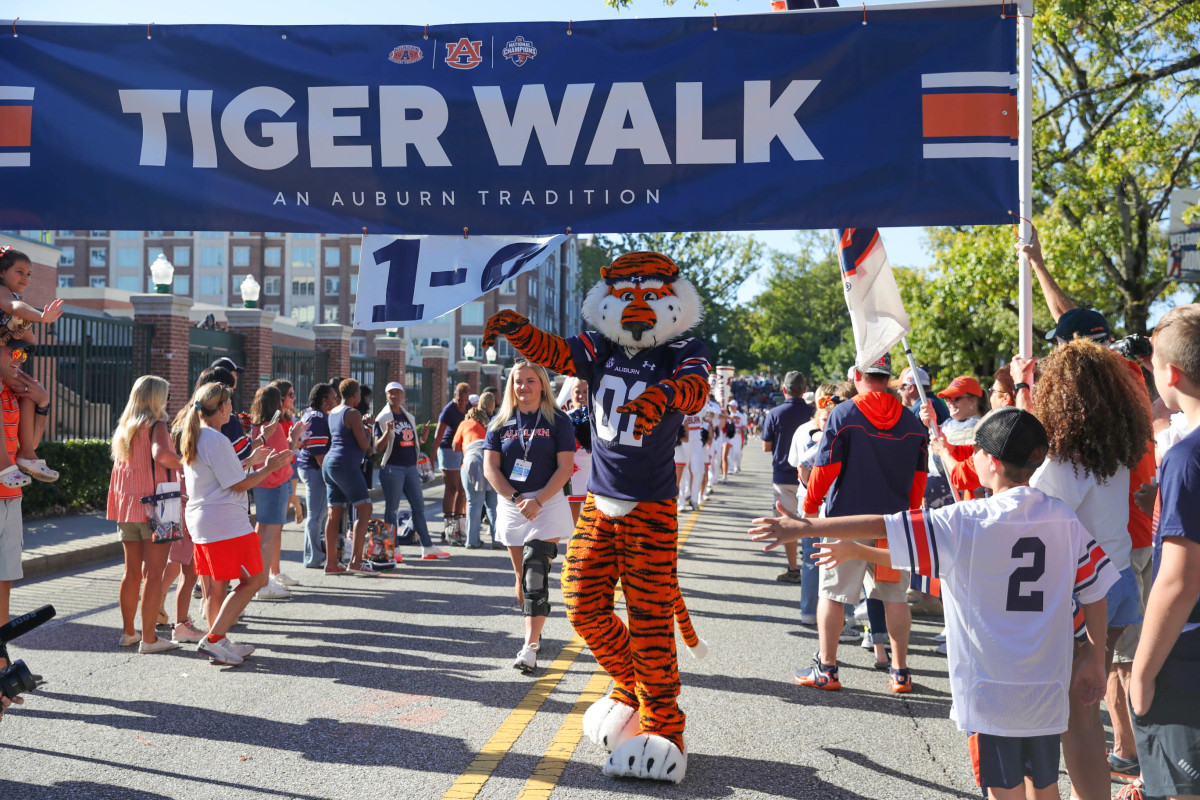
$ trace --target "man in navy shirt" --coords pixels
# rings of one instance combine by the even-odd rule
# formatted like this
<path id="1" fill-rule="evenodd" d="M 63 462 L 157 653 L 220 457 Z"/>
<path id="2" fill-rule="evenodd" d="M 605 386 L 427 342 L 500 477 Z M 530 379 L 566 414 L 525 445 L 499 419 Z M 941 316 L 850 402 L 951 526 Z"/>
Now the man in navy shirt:
<path id="1" fill-rule="evenodd" d="M 840 403 L 828 417 L 809 481 L 803 511 L 806 517 L 815 517 L 823 502 L 826 517 L 898 513 L 921 506 L 927 475 L 928 436 L 922 423 L 887 391 L 892 361 L 888 354 L 853 373 L 858 393 L 851 402 Z M 905 664 L 911 618 L 906 599 L 909 575 L 888 568 L 868 570 L 865 562 L 846 562 L 831 568 L 822 567 L 818 619 L 820 649 L 813 667 L 795 673 L 798 684 L 830 690 L 840 689 L 836 661 L 838 638 L 843 628 L 844 604 L 857 602 L 865 578 L 868 596 L 883 602 L 892 646 L 891 690 L 898 693 L 911 691 L 911 676 Z"/>
<path id="2" fill-rule="evenodd" d="M 773 485 L 774 498 L 793 514 L 797 513 L 797 488 L 799 483 L 797 470 L 788 463 L 788 456 L 793 435 L 798 428 L 812 418 L 814 411 L 802 398 L 806 390 L 805 376 L 797 371 L 790 371 L 785 375 L 781 388 L 785 399 L 783 403 L 771 409 L 766 416 L 761 435 L 763 450 L 772 453 Z M 798 560 L 799 546 L 797 542 L 787 542 L 785 546 L 788 568 L 777 576 L 777 580 L 795 584 L 801 583 L 802 568 Z M 816 567 L 807 563 L 803 567 L 813 567 L 808 573 L 815 576 Z"/>
<path id="3" fill-rule="evenodd" d="M 1155 385 L 1167 409 L 1184 412 L 1191 432 L 1163 454 L 1159 470 L 1159 506 L 1153 542 L 1154 581 L 1147 601 L 1140 640 L 1133 661 L 1129 694 L 1144 791 L 1147 796 L 1200 796 L 1200 676 L 1200 442 L 1200 304 L 1176 307 L 1159 322 L 1154 331 L 1152 361 Z"/>

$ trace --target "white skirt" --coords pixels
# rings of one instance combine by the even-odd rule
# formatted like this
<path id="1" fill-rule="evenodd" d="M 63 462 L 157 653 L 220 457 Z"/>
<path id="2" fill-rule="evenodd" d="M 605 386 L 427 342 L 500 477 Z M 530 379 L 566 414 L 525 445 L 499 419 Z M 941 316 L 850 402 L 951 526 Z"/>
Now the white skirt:
<path id="1" fill-rule="evenodd" d="M 557 492 L 553 497 L 542 506 L 534 520 L 528 520 L 521 514 L 516 505 L 507 498 L 498 498 L 497 517 L 498 539 L 507 546 L 520 546 L 530 541 L 537 540 L 569 539 L 573 532 L 574 524 L 566 496 Z M 536 494 L 532 492 L 521 495 L 525 497 L 530 497 Z"/>

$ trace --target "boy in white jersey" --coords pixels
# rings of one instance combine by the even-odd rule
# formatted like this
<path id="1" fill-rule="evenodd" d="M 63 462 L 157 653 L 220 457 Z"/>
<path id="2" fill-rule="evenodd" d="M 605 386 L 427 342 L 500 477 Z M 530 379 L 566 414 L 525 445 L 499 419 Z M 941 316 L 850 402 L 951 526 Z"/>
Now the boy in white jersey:
<path id="1" fill-rule="evenodd" d="M 863 559 L 941 579 L 946 615 L 949 667 L 953 701 L 951 716 L 971 737 L 970 748 L 979 782 L 991 798 L 1058 798 L 1059 735 L 1067 728 L 1073 650 L 1072 592 L 1082 601 L 1089 639 L 1075 678 L 1086 704 L 1098 703 L 1105 691 L 1104 641 L 1107 619 L 1105 594 L 1119 575 L 1067 504 L 1028 486 L 1028 480 L 1049 450 L 1046 430 L 1033 415 L 1013 407 L 994 410 L 975 428 L 973 457 L 982 485 L 993 493 L 992 497 L 930 510 L 916 510 L 884 516 L 868 515 L 809 520 L 784 517 L 754 520 L 753 539 L 769 542 L 767 550 L 805 536 L 889 541 L 887 550 L 849 541 L 820 543 L 818 561 L 828 565 L 850 559 Z"/>

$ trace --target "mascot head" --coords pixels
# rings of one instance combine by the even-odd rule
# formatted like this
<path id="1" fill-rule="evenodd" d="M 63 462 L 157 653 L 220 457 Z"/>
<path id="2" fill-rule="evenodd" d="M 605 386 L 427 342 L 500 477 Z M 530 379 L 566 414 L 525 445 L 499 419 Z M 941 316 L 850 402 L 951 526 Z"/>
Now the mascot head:
<path id="1" fill-rule="evenodd" d="M 587 294 L 582 310 L 582 317 L 605 337 L 630 350 L 648 349 L 667 342 L 698 324 L 702 316 L 702 305 L 698 292 L 688 280 L 680 276 L 678 267 L 668 256 L 654 252 L 631 252 L 620 256 L 609 266 L 601 269 L 601 280 Z"/>

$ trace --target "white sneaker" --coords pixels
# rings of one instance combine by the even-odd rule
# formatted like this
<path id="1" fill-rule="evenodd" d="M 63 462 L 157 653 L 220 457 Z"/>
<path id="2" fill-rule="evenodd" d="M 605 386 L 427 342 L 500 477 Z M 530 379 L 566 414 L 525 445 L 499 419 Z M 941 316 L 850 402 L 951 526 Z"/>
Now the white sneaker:
<path id="1" fill-rule="evenodd" d="M 200 630 L 193 625 L 189 620 L 174 625 L 172 640 L 177 643 L 198 643 L 205 636 L 205 632 Z"/>
<path id="2" fill-rule="evenodd" d="M 513 663 L 513 668 L 518 670 L 528 675 L 536 669 L 536 656 L 539 646 L 537 643 L 526 643 L 521 649 Z"/>
<path id="3" fill-rule="evenodd" d="M 198 645 L 197 652 L 207 657 L 214 663 L 236 666 L 243 664 L 243 659 L 230 645 L 228 637 L 224 637 L 216 642 L 210 642 L 206 636 Z"/>
<path id="4" fill-rule="evenodd" d="M 177 649 L 179 644 L 170 640 L 158 636 L 154 642 L 150 643 L 143 641 L 138 644 L 138 653 L 145 654 L 159 653 Z"/>
<path id="5" fill-rule="evenodd" d="M 290 592 L 284 587 L 276 583 L 270 579 L 267 584 L 255 594 L 255 599 L 260 600 L 279 600 L 290 599 Z"/>
<path id="6" fill-rule="evenodd" d="M 812 626 L 817 624 L 816 614 L 801 613 L 799 616 L 799 621 L 801 625 Z"/>
<path id="7" fill-rule="evenodd" d="M 141 634 L 139 632 L 132 634 L 121 634 L 118 643 L 120 647 L 128 647 L 141 643 Z"/>
<path id="8" fill-rule="evenodd" d="M 874 648 L 872 641 L 872 635 L 869 628 L 863 631 L 861 646 L 864 650 L 872 651 Z"/>
<path id="9" fill-rule="evenodd" d="M 855 606 L 853 614 L 853 620 L 860 622 L 865 622 L 868 618 L 866 602 L 864 601 Z"/>
<path id="10" fill-rule="evenodd" d="M 943 628 L 942 631 L 937 634 L 933 637 L 935 641 L 940 642 L 945 642 L 947 637 L 946 636 L 946 628 Z"/>
<path id="11" fill-rule="evenodd" d="M 844 626 L 839 636 L 839 642 L 847 643 L 852 642 L 859 642 L 861 635 L 851 626 Z"/>
<path id="12" fill-rule="evenodd" d="M 284 587 L 293 587 L 301 584 L 300 582 L 286 574 L 281 572 L 271 576 L 271 580 L 277 584 Z"/>
<path id="13" fill-rule="evenodd" d="M 230 637 L 226 636 L 222 641 L 227 643 L 238 656 L 244 659 L 254 653 L 256 648 L 252 645 L 240 644 L 233 641 Z"/>

